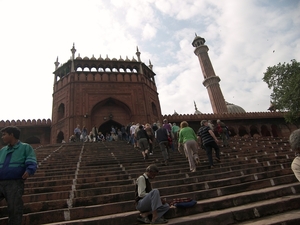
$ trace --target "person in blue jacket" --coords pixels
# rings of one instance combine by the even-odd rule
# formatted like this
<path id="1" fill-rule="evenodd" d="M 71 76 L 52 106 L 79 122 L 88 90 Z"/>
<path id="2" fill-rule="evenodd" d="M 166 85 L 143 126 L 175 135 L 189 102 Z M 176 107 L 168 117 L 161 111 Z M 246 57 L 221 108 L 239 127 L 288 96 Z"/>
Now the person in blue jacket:
<path id="1" fill-rule="evenodd" d="M 24 192 L 24 181 L 30 176 L 34 174 L 37 168 L 37 161 L 35 153 L 32 147 L 28 144 L 20 142 L 19 138 L 20 136 L 20 128 L 13 126 L 8 126 L 1 130 L 3 143 L 8 144 L 0 150 L 0 201 L 5 198 L 7 202 L 8 208 L 8 225 L 22 225 L 23 207 L 23 203 L 22 196 Z"/>

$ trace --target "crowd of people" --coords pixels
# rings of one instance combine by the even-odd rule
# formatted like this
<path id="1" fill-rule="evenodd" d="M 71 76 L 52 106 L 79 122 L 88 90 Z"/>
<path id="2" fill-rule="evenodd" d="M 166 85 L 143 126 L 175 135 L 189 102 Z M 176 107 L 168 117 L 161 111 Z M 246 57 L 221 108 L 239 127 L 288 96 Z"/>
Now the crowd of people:
<path id="1" fill-rule="evenodd" d="M 201 126 L 196 134 L 186 121 L 182 121 L 179 126 L 169 124 L 167 120 L 163 120 L 163 125 L 155 124 L 151 125 L 132 124 L 129 129 L 130 133 L 126 141 L 139 148 L 145 160 L 151 152 L 156 143 L 159 147 L 162 153 L 163 159 L 167 165 L 169 157 L 169 150 L 175 148 L 172 141 L 176 142 L 179 151 L 182 148 L 189 162 L 191 172 L 196 172 L 196 164 L 199 164 L 198 149 L 202 146 L 206 151 L 211 169 L 213 166 L 212 149 L 214 149 L 216 156 L 216 161 L 220 163 L 219 141 L 213 131 L 211 122 L 206 120 L 201 120 Z M 3 143 L 8 144 L 0 150 L 0 200 L 6 199 L 8 206 L 8 224 L 22 224 L 23 206 L 22 196 L 24 192 L 24 183 L 28 177 L 34 175 L 37 169 L 37 159 L 34 150 L 29 144 L 23 143 L 19 140 L 20 134 L 20 129 L 12 125 L 1 130 Z M 160 224 L 169 222 L 162 216 L 171 208 L 164 198 L 161 197 L 158 189 L 152 189 L 150 179 L 154 179 L 158 174 L 159 170 L 157 165 L 151 163 L 142 175 L 137 178 L 135 189 L 135 196 L 136 208 L 140 213 L 138 220 L 143 223 Z M 295 157 L 290 167 L 294 173 L 296 178 L 300 181 L 300 128 L 291 133 L 289 140 L 292 150 L 295 151 Z M 84 127 L 81 132 L 79 125 L 74 130 L 74 136 L 75 140 L 80 141 L 83 132 L 87 133 Z M 95 142 L 98 137 L 92 136 L 90 140 Z M 95 126 L 91 132 L 96 135 L 97 131 Z"/>
<path id="2" fill-rule="evenodd" d="M 81 131 L 80 126 L 81 125 L 77 125 L 77 126 L 74 130 L 74 134 L 70 135 L 69 142 L 100 142 L 109 141 L 124 140 L 128 140 L 128 134 L 125 129 L 127 129 L 123 126 L 119 129 L 115 128 L 117 127 L 112 126 L 110 131 L 108 132 L 101 132 L 96 125 L 92 127 L 90 133 L 84 125 Z M 65 143 L 65 141 L 62 142 Z"/>
<path id="3" fill-rule="evenodd" d="M 216 155 L 215 160 L 220 163 L 220 156 L 219 141 L 215 134 L 222 140 L 222 147 L 229 147 L 230 131 L 223 121 L 217 120 L 215 126 L 210 120 L 206 121 L 202 120 L 200 124 L 201 126 L 196 134 L 186 121 L 182 121 L 179 126 L 175 123 L 169 123 L 167 119 L 163 119 L 162 123 L 158 122 L 152 124 L 148 123 L 142 124 L 133 122 L 125 126 L 117 127 L 111 126 L 111 130 L 103 134 L 95 124 L 89 133 L 84 125 L 81 131 L 79 124 L 74 130 L 74 134 L 69 138 L 69 142 L 93 142 L 116 141 L 121 140 L 126 142 L 140 151 L 144 160 L 148 159 L 149 155 L 153 155 L 153 149 L 158 148 L 162 155 L 164 165 L 168 165 L 170 158 L 170 152 L 174 152 L 177 148 L 180 153 L 185 155 L 188 160 L 190 169 L 193 172 L 197 171 L 195 166 L 199 164 L 198 149 L 202 148 L 205 149 L 208 159 L 210 168 L 214 168 L 213 155 L 213 149 Z"/>

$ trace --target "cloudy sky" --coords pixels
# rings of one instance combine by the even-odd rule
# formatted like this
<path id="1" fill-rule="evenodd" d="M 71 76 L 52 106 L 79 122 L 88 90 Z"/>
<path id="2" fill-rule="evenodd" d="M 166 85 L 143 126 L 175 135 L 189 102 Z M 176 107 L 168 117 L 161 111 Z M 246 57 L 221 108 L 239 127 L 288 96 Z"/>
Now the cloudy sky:
<path id="1" fill-rule="evenodd" d="M 150 59 L 153 66 L 163 115 L 173 114 L 174 110 L 180 114 L 191 114 L 195 112 L 194 101 L 201 113 L 213 113 L 207 91 L 203 84 L 203 77 L 199 62 L 194 53 L 194 48 L 191 44 L 196 34 L 204 38 L 209 49 L 209 55 L 216 74 L 221 78 L 220 86 L 226 101 L 240 106 L 248 112 L 259 112 L 266 111 L 270 104 L 270 91 L 262 79 L 267 67 L 295 59 L 300 61 L 300 0 L 294 0 L 150 0 L 91 0 L 87 1 L 71 0 L 0 0 L 0 18 L 1 24 L 0 47 L 1 82 L 1 99 L 0 120 L 35 119 L 51 119 L 54 63 L 57 57 L 60 63 L 64 63 L 70 58 L 73 42 L 81 57 L 103 56 L 111 58 L 137 58 L 135 54 L 137 45 L 141 53 L 141 59 L 147 66 Z"/>

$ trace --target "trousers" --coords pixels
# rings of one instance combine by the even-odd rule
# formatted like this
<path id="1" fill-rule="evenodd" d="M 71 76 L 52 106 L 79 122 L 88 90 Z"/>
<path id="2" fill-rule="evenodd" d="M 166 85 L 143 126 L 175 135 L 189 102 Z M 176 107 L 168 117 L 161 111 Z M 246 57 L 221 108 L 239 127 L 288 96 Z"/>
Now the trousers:
<path id="1" fill-rule="evenodd" d="M 8 225 L 21 225 L 22 223 L 23 209 L 23 203 L 22 196 L 24 192 L 24 181 L 22 180 L 0 180 L 0 201 L 4 199 L 5 198 L 7 202 L 8 208 Z"/>
<path id="2" fill-rule="evenodd" d="M 170 207 L 168 203 L 162 204 L 160 194 L 158 189 L 152 189 L 146 196 L 138 201 L 136 208 L 138 210 L 141 212 L 147 212 L 157 210 L 158 219 L 159 218 L 160 218 L 168 211 Z"/>

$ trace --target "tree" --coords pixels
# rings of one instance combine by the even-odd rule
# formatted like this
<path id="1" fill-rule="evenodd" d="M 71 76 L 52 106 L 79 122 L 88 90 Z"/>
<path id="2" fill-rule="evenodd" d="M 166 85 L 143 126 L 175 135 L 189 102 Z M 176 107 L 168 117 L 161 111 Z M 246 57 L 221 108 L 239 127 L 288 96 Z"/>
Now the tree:
<path id="1" fill-rule="evenodd" d="M 288 63 L 280 63 L 276 66 L 268 67 L 266 72 L 264 74 L 263 81 L 267 83 L 269 89 L 272 89 L 271 99 L 277 109 L 286 111 L 285 118 L 286 122 L 295 123 L 299 121 L 300 115 L 300 63 L 293 59 L 290 64 Z"/>

